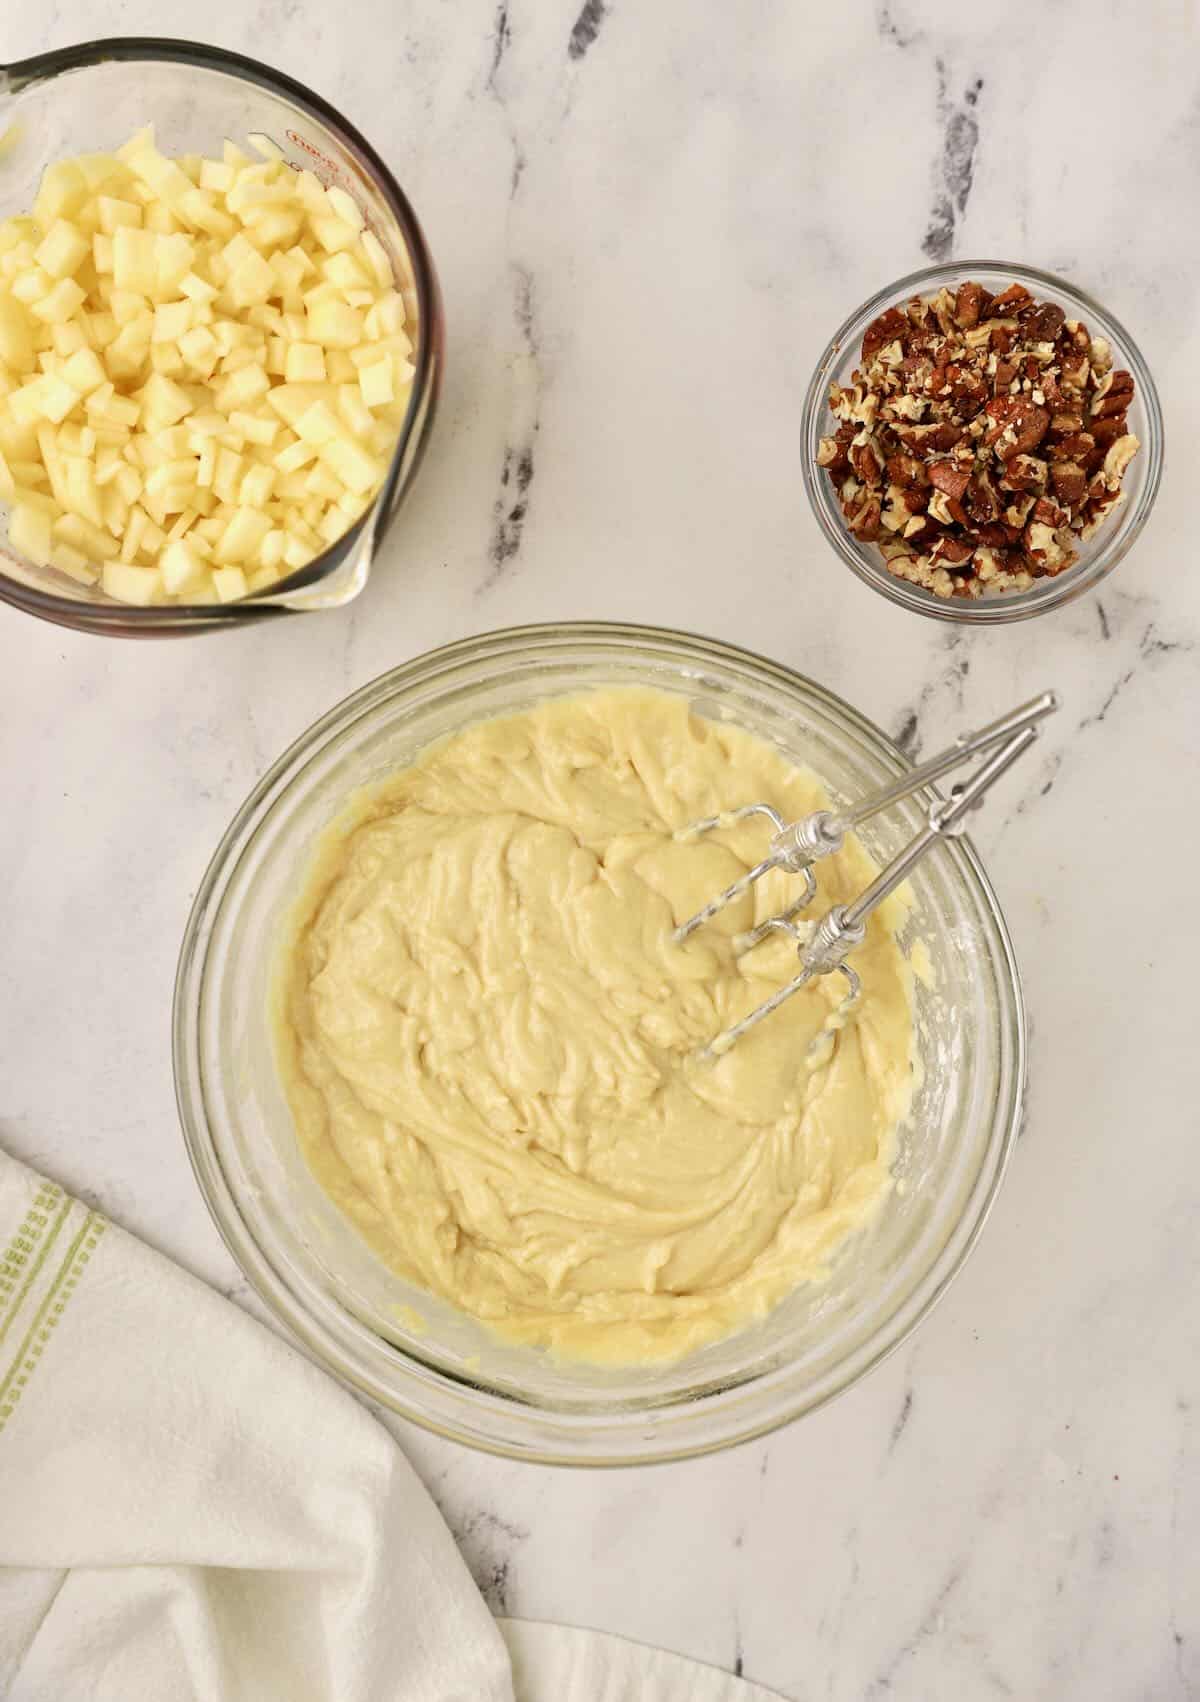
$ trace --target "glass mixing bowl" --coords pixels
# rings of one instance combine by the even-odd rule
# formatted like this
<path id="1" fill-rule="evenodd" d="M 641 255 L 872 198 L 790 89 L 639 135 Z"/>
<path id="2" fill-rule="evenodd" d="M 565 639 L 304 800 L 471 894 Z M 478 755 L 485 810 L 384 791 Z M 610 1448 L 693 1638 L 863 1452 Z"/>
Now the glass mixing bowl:
<path id="1" fill-rule="evenodd" d="M 1142 531 L 1157 497 L 1163 462 L 1163 419 L 1151 371 L 1129 333 L 1093 298 L 1053 274 L 1006 262 L 969 260 L 929 267 L 903 277 L 863 303 L 834 334 L 818 362 L 804 404 L 802 423 L 802 475 L 811 506 L 826 538 L 845 563 L 873 589 L 906 609 L 937 619 L 973 624 L 992 625 L 1027 619 L 1060 606 L 1099 584 L 1121 561 Z M 1059 305 L 1070 319 L 1078 319 L 1111 344 L 1114 367 L 1129 370 L 1135 381 L 1135 397 L 1128 414 L 1129 429 L 1142 443 L 1124 478 L 1125 501 L 1090 538 L 1076 542 L 1080 560 L 1059 575 L 1040 579 L 1027 591 L 945 598 L 890 573 L 878 546 L 855 539 L 846 525 L 832 480 L 816 461 L 819 440 L 837 426 L 828 404 L 830 384 L 846 385 L 860 360 L 863 335 L 873 320 L 890 307 L 899 307 L 916 295 L 930 297 L 944 287 L 952 290 L 971 279 L 997 294 L 1013 281 L 1024 284 L 1037 299 Z"/>
<path id="2" fill-rule="evenodd" d="M 116 148 L 146 123 L 154 123 L 159 146 L 168 154 L 219 152 L 224 140 L 266 134 L 291 164 L 312 170 L 327 186 L 337 184 L 353 196 L 390 257 L 416 336 L 411 400 L 386 477 L 370 509 L 329 549 L 264 592 L 226 605 L 130 606 L 23 559 L 11 548 L 0 508 L 0 598 L 27 612 L 75 629 L 120 636 L 179 635 L 294 611 L 335 607 L 352 599 L 365 585 L 375 552 L 416 472 L 432 420 L 443 361 L 444 327 L 440 295 L 433 263 L 414 212 L 389 169 L 355 128 L 315 93 L 257 61 L 191 42 L 145 38 L 117 38 L 91 42 L 0 67 L 0 218 L 29 211 L 45 166 L 64 157 Z"/>
<path id="3" fill-rule="evenodd" d="M 858 797 L 909 766 L 879 729 L 824 688 L 774 663 L 715 641 L 638 627 L 584 624 L 517 629 L 459 642 L 393 670 L 330 711 L 279 759 L 240 810 L 205 875 L 186 930 L 176 984 L 173 1033 L 177 1096 L 188 1149 L 204 1196 L 233 1255 L 267 1306 L 327 1368 L 381 1404 L 454 1439 L 511 1456 L 565 1463 L 617 1464 L 685 1457 L 746 1440 L 815 1408 L 879 1363 L 930 1309 L 972 1246 L 994 1196 L 1019 1124 L 1026 1040 L 1021 992 L 1009 935 L 976 853 L 964 839 L 943 845 L 918 866 L 903 944 L 922 941 L 930 970 L 915 986 L 924 1079 L 899 1142 L 895 1189 L 870 1227 L 840 1250 L 826 1284 L 798 1289 L 766 1319 L 673 1365 L 611 1370 L 554 1361 L 541 1351 L 499 1343 L 474 1320 L 407 1284 L 380 1265 L 307 1173 L 275 1072 L 268 1018 L 268 992 L 281 926 L 317 838 L 356 789 L 411 761 L 424 746 L 476 720 L 591 688 L 642 684 L 684 696 L 698 715 L 736 721 L 818 772 L 837 802 Z M 912 835 L 922 817 L 920 797 L 861 829 L 864 844 L 882 862 Z"/>

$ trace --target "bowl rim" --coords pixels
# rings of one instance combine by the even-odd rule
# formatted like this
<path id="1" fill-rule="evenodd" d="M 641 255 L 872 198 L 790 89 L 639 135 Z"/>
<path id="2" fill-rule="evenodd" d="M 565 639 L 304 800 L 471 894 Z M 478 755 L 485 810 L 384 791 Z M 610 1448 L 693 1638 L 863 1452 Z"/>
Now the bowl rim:
<path id="1" fill-rule="evenodd" d="M 679 1461 L 750 1442 L 827 1404 L 884 1362 L 929 1314 L 973 1250 L 992 1208 L 1021 1128 L 1027 1075 L 1027 1026 L 1024 996 L 1013 944 L 997 898 L 974 847 L 965 835 L 953 841 L 996 938 L 996 979 L 1005 1006 L 998 1018 L 1007 1052 L 988 1143 L 962 1206 L 933 1260 L 876 1330 L 819 1377 L 813 1389 L 786 1390 L 787 1363 L 742 1384 L 712 1390 L 659 1409 L 580 1414 L 552 1412 L 417 1360 L 392 1344 L 412 1391 L 382 1385 L 290 1285 L 255 1235 L 254 1227 L 226 1174 L 207 1117 L 199 1043 L 208 945 L 225 895 L 263 819 L 330 740 L 344 734 L 398 690 L 430 683 L 465 661 L 488 661 L 531 649 L 550 654 L 583 643 L 610 643 L 631 649 L 649 644 L 699 666 L 707 659 L 742 665 L 830 711 L 902 773 L 911 761 L 871 720 L 826 687 L 747 648 L 683 631 L 628 623 L 583 621 L 522 625 L 453 641 L 387 670 L 337 703 L 288 745 L 246 797 L 215 849 L 196 892 L 181 942 L 172 1005 L 172 1051 L 176 1104 L 188 1156 L 202 1196 L 226 1246 L 274 1320 L 324 1369 L 364 1396 L 435 1434 L 494 1455 L 548 1465 L 618 1467 Z M 657 1439 L 672 1423 L 728 1411 L 730 1419 L 697 1435 Z M 738 1412 L 750 1396 L 774 1383 L 783 1386 L 770 1410 L 759 1416 Z M 436 1389 L 441 1409 L 433 1413 L 417 1399 L 422 1387 Z M 534 1438 L 503 1432 L 532 1415 Z M 339 1323 L 346 1309 L 330 1302 Z"/>
<path id="2" fill-rule="evenodd" d="M 347 557 L 369 530 L 374 549 L 391 517 L 404 461 L 415 430 L 426 436 L 433 417 L 443 353 L 442 301 L 433 260 L 416 213 L 392 171 L 360 131 L 327 100 L 296 79 L 253 58 L 209 44 L 173 37 L 116 36 L 89 40 L 0 65 L 0 94 L 15 95 L 72 71 L 96 68 L 110 62 L 157 62 L 192 67 L 253 83 L 305 110 L 336 136 L 383 196 L 404 235 L 418 300 L 420 327 L 410 399 L 386 475 L 370 509 L 320 555 L 269 588 L 273 599 L 317 585 Z M 0 566 L 0 601 L 61 626 L 115 636 L 183 635 L 297 612 L 277 603 L 245 599 L 227 604 L 176 604 L 146 606 L 85 602 L 52 593 L 10 577 Z"/>
<path id="3" fill-rule="evenodd" d="M 878 290 L 850 314 L 835 331 L 817 361 L 803 403 L 801 425 L 802 476 L 808 500 L 825 539 L 860 580 L 897 605 L 930 618 L 967 625 L 999 625 L 1033 618 L 1065 605 L 1099 585 L 1127 554 L 1148 520 L 1159 492 L 1164 455 L 1164 422 L 1156 385 L 1141 350 L 1124 325 L 1092 295 L 1059 275 L 1017 262 L 978 257 L 937 263 L 913 271 Z M 816 445 L 827 410 L 829 376 L 849 344 L 858 344 L 867 325 L 886 307 L 912 295 L 926 294 L 955 278 L 966 279 L 983 271 L 1004 273 L 1009 279 L 1063 295 L 1113 346 L 1134 375 L 1136 391 L 1146 413 L 1145 478 L 1134 502 L 1126 504 L 1109 531 L 1096 534 L 1102 540 L 1092 560 L 1040 581 L 1028 591 L 999 593 L 977 599 L 942 598 L 889 572 L 875 548 L 851 537 L 824 470 L 815 463 Z"/>

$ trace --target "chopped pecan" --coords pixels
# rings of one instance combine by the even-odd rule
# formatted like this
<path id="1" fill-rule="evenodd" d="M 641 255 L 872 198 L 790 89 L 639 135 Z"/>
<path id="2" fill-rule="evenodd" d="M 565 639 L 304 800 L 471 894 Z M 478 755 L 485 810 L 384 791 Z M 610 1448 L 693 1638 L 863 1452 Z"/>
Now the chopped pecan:
<path id="1" fill-rule="evenodd" d="M 1036 502 L 1033 509 L 1033 517 L 1035 521 L 1057 529 L 1065 523 L 1067 516 L 1053 501 L 1046 497 L 1041 497 Z"/>
<path id="2" fill-rule="evenodd" d="M 986 525 L 995 520 L 1000 511 L 1000 504 L 988 473 L 983 469 L 973 476 L 965 496 L 965 506 L 970 517 L 977 527 Z"/>
<path id="3" fill-rule="evenodd" d="M 850 464 L 859 480 L 865 485 L 873 489 L 881 484 L 884 461 L 874 440 L 868 433 L 860 433 L 850 445 L 848 453 Z"/>
<path id="4" fill-rule="evenodd" d="M 930 481 L 930 474 L 923 462 L 915 456 L 907 453 L 898 453 L 889 457 L 886 463 L 886 469 L 889 480 L 894 484 L 903 488 L 924 488 Z"/>
<path id="5" fill-rule="evenodd" d="M 942 597 L 1027 588 L 1034 578 L 1063 571 L 1076 558 L 1071 539 L 1089 533 L 1121 499 L 1121 481 L 1138 446 L 1126 423 L 1135 388 L 1130 373 L 1114 369 L 1109 345 L 1054 303 L 1036 300 L 1025 286 L 1013 284 L 994 297 L 978 283 L 967 280 L 930 298 L 914 297 L 877 315 L 864 336 L 860 366 L 829 394 L 837 428 L 818 445 L 817 460 L 831 476 L 849 529 L 864 541 L 877 541 L 892 571 Z"/>
<path id="6" fill-rule="evenodd" d="M 1048 452 L 1052 458 L 1071 460 L 1086 456 L 1094 449 L 1096 441 L 1090 432 L 1075 431 L 1070 433 L 1049 445 Z"/>
<path id="7" fill-rule="evenodd" d="M 952 571 L 957 567 L 962 566 L 970 562 L 974 554 L 974 546 L 948 534 L 943 534 L 934 543 L 930 552 L 930 559 Z"/>
<path id="8" fill-rule="evenodd" d="M 1047 469 L 1045 461 L 1027 454 L 1020 453 L 1013 456 L 1006 465 L 1003 477 L 1000 482 L 1002 487 L 1021 492 L 1040 491 L 1046 487 Z"/>
<path id="9" fill-rule="evenodd" d="M 975 282 L 967 281 L 959 286 L 955 300 L 955 318 L 959 326 L 966 330 L 970 330 L 978 325 L 990 298 L 982 286 Z"/>
<path id="10" fill-rule="evenodd" d="M 1085 473 L 1076 461 L 1068 461 L 1053 462 L 1050 466 L 1050 480 L 1057 498 L 1061 504 L 1072 509 L 1081 502 L 1086 492 L 1087 484 Z"/>
<path id="11" fill-rule="evenodd" d="M 1133 435 L 1127 434 L 1113 441 L 1106 454 L 1103 464 L 1104 475 L 1111 487 L 1119 487 L 1126 471 L 1139 447 L 1139 440 Z"/>
<path id="12" fill-rule="evenodd" d="M 912 517 L 906 498 L 910 494 L 897 484 L 893 483 L 888 486 L 886 501 L 881 511 L 881 523 L 884 528 L 893 533 L 903 531 Z"/>
<path id="13" fill-rule="evenodd" d="M 1014 282 L 994 298 L 989 307 L 989 318 L 1001 317 L 1009 313 L 1014 309 L 1032 300 L 1030 293 L 1026 287 L 1018 283 Z"/>
<path id="14" fill-rule="evenodd" d="M 1039 444 L 1049 427 L 1050 417 L 1047 411 L 1023 396 L 1003 396 L 994 398 L 988 403 L 986 411 L 992 423 L 984 442 L 989 446 L 994 446 L 1000 459 L 1006 462 L 1018 454 L 1024 454 Z"/>
<path id="15" fill-rule="evenodd" d="M 1091 372 L 1091 366 L 1087 351 L 1080 351 L 1072 349 L 1063 356 L 1060 369 L 1059 380 L 1062 389 L 1069 394 L 1078 394 L 1084 391 Z"/>
<path id="16" fill-rule="evenodd" d="M 1017 493 L 1004 510 L 1004 524 L 1018 529 L 1024 526 L 1037 499 L 1033 493 Z"/>
<path id="17" fill-rule="evenodd" d="M 845 447 L 832 435 L 820 439 L 816 459 L 819 466 L 836 471 L 844 471 L 848 464 L 848 458 Z"/>
<path id="18" fill-rule="evenodd" d="M 1108 370 L 1101 379 L 1092 398 L 1090 412 L 1093 419 L 1122 416 L 1126 413 L 1133 399 L 1134 383 L 1131 373 L 1123 370 Z"/>
<path id="19" fill-rule="evenodd" d="M 1095 417 L 1089 421 L 1088 431 L 1097 445 L 1108 446 L 1126 433 L 1127 429 L 1125 415 Z"/>
<path id="20" fill-rule="evenodd" d="M 909 321 L 897 308 L 889 308 L 876 318 L 867 329 L 864 335 L 862 347 L 862 360 L 868 363 L 880 349 L 896 339 L 903 343 L 909 330 Z"/>
<path id="21" fill-rule="evenodd" d="M 848 527 L 854 536 L 864 542 L 874 542 L 879 538 L 881 529 L 881 504 L 878 492 L 863 490 L 844 510 Z"/>
<path id="22" fill-rule="evenodd" d="M 967 524 L 967 514 L 960 501 L 948 495 L 943 490 L 937 489 L 930 498 L 928 505 L 928 515 L 944 526 L 958 525 L 965 528 Z"/>
<path id="23" fill-rule="evenodd" d="M 928 471 L 929 482 L 937 489 L 950 498 L 961 500 L 970 483 L 971 475 L 969 467 L 963 467 L 950 460 L 939 460 L 930 464 Z"/>
<path id="24" fill-rule="evenodd" d="M 1048 524 L 1034 519 L 1026 526 L 1024 535 L 1025 553 L 1034 565 L 1034 571 L 1052 575 L 1062 570 L 1073 558 L 1072 554 L 1060 539 L 1054 528 Z"/>
<path id="25" fill-rule="evenodd" d="M 1053 342 L 1065 323 L 1065 314 L 1062 308 L 1054 303 L 1047 302 L 1038 307 L 1029 317 L 1026 323 L 1029 334 L 1038 341 Z"/>

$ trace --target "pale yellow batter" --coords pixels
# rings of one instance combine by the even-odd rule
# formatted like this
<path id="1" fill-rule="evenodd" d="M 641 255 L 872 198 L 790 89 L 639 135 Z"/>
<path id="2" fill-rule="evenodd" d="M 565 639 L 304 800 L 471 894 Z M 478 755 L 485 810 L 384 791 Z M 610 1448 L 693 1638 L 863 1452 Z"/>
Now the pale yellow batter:
<path id="1" fill-rule="evenodd" d="M 761 819 L 689 844 L 672 837 L 688 821 L 763 798 L 791 820 L 827 802 L 817 781 L 745 731 L 699 718 L 671 694 L 623 689 L 563 699 L 467 729 L 356 801 L 323 842 L 284 947 L 276 1016 L 279 1062 L 304 1154 L 319 1182 L 388 1266 L 511 1339 L 598 1362 L 671 1360 L 764 1314 L 799 1283 L 820 1278 L 837 1243 L 867 1220 L 887 1191 L 895 1131 L 910 1102 L 914 1066 L 909 971 L 895 939 L 897 904 L 877 915 L 854 958 L 865 992 L 857 1017 L 824 1048 L 809 1047 L 845 991 L 842 977 L 827 977 L 795 997 L 714 1065 L 696 1062 L 697 1049 L 795 973 L 794 947 L 778 936 L 736 960 L 730 938 L 796 896 L 797 879 L 776 874 L 681 947 L 671 941 L 672 928 L 763 854 L 770 829 Z M 861 890 L 875 871 L 854 841 L 819 867 L 818 911 Z"/>

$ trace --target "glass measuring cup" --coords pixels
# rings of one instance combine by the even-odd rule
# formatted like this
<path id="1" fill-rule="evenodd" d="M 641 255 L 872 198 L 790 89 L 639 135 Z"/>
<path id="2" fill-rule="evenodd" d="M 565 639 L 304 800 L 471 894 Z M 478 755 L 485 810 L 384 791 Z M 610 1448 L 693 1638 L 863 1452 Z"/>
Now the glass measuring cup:
<path id="1" fill-rule="evenodd" d="M 366 583 L 375 552 L 416 472 L 433 418 L 443 361 L 444 327 L 440 293 L 433 262 L 413 210 L 391 172 L 357 130 L 323 100 L 290 78 L 248 58 L 191 42 L 149 38 L 111 38 L 48 53 L 0 68 L 0 218 L 29 211 L 46 165 L 77 154 L 114 149 L 145 124 L 154 123 L 158 145 L 167 155 L 219 152 L 226 137 L 242 143 L 251 133 L 270 137 L 290 164 L 311 170 L 327 185 L 337 184 L 353 196 L 390 258 L 410 323 L 416 326 L 412 396 L 382 485 L 370 508 L 326 551 L 261 593 L 227 604 L 130 606 L 21 558 L 7 540 L 7 517 L 0 505 L 0 600 L 66 627 L 118 636 L 180 635 L 295 611 L 336 607 L 354 598 Z"/>

